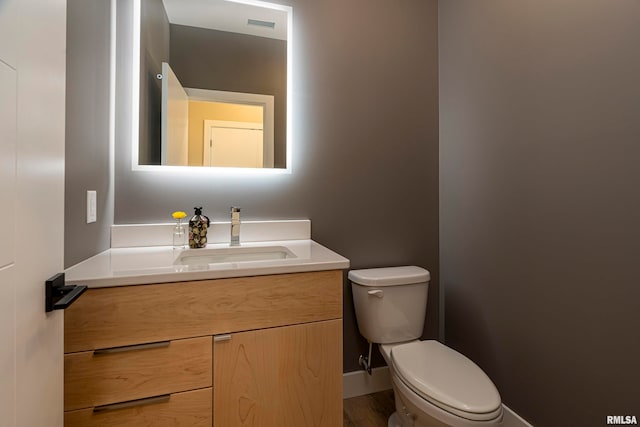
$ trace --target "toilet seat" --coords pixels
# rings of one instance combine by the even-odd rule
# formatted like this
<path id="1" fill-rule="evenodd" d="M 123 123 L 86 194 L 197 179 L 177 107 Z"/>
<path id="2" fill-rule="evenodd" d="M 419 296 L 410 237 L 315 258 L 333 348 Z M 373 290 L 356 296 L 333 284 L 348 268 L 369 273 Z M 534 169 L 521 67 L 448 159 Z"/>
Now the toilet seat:
<path id="1" fill-rule="evenodd" d="M 400 380 L 409 388 L 421 397 L 436 406 L 448 412 L 467 419 L 477 421 L 491 420 L 499 416 L 502 410 L 500 396 L 495 386 L 483 371 L 474 363 L 466 357 L 434 340 L 415 341 L 391 347 L 391 357 L 396 372 Z"/>

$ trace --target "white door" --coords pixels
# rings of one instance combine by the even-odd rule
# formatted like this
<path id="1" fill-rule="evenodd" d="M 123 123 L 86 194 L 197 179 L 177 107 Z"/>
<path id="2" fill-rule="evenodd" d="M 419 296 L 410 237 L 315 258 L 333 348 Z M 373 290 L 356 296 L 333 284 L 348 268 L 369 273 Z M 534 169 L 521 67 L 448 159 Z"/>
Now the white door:
<path id="1" fill-rule="evenodd" d="M 66 0 L 0 0 L 0 425 L 10 427 L 63 427 L 63 313 L 44 314 L 44 280 L 63 269 L 64 148 Z"/>
<path id="2" fill-rule="evenodd" d="M 263 152 L 263 127 L 262 123 L 239 122 L 229 121 L 205 120 L 204 141 L 204 150 L 203 154 L 204 166 L 229 167 L 262 168 L 264 163 Z"/>
<path id="3" fill-rule="evenodd" d="M 188 142 L 189 100 L 188 96 L 177 77 L 167 63 L 163 61 L 162 66 L 162 98 L 161 121 L 161 165 L 188 166 Z"/>

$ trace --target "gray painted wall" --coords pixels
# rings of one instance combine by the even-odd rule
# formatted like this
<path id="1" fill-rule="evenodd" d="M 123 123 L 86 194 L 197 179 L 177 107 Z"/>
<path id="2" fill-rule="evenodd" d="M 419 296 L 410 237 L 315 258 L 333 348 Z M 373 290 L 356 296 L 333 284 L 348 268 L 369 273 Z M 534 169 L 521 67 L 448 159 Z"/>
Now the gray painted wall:
<path id="1" fill-rule="evenodd" d="M 235 33 L 170 24 L 170 65 L 184 87 L 269 95 L 274 95 L 274 167 L 286 169 L 286 117 L 287 47 L 286 41 Z"/>
<path id="2" fill-rule="evenodd" d="M 440 177 L 442 281 L 446 299 L 446 343 L 474 359 L 496 383 L 506 404 L 536 426 L 604 426 L 607 415 L 640 415 L 637 387 L 640 383 L 638 326 L 640 322 L 638 275 L 640 200 L 638 196 L 640 145 L 640 49 L 640 3 L 634 0 L 522 0 L 448 0 L 440 3 Z"/>
<path id="3" fill-rule="evenodd" d="M 113 189 L 110 184 L 109 145 L 109 90 L 110 68 L 110 6 L 107 0 L 67 0 L 66 126 L 65 167 L 65 226 L 64 265 L 68 267 L 110 247 L 110 226 L 113 222 Z M 86 190 L 96 190 L 98 222 L 86 225 Z"/>
<path id="4" fill-rule="evenodd" d="M 118 224 L 170 221 L 170 213 L 178 209 L 189 210 L 194 206 L 204 206 L 205 213 L 213 219 L 227 220 L 230 205 L 242 206 L 244 219 L 310 218 L 313 239 L 349 258 L 353 268 L 414 264 L 426 267 L 433 275 L 425 336 L 436 337 L 438 329 L 438 170 L 437 4 L 435 0 L 356 0 L 348 2 L 333 0 L 314 2 L 293 0 L 287 3 L 294 7 L 294 146 L 292 174 L 263 177 L 241 177 L 132 171 L 128 133 L 130 126 L 126 102 L 118 101 L 118 108 L 123 114 L 117 117 L 115 220 Z M 350 288 L 346 286 L 344 304 L 344 370 L 357 370 L 357 355 L 366 351 L 366 344 L 357 331 L 352 305 Z M 126 95 L 130 83 L 120 78 L 117 94 Z M 127 69 L 122 60 L 118 66 L 121 73 Z"/>

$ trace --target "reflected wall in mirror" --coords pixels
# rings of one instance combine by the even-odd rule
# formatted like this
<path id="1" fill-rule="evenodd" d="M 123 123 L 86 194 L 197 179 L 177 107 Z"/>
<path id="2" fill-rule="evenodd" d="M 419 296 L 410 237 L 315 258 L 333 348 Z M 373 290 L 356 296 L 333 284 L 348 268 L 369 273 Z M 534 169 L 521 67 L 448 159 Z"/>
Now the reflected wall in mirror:
<path id="1" fill-rule="evenodd" d="M 246 168 L 289 168 L 289 111 L 290 27 L 290 7 L 254 1 L 240 2 L 221 0 L 140 0 L 140 55 L 139 143 L 134 154 L 138 165 L 202 166 Z"/>

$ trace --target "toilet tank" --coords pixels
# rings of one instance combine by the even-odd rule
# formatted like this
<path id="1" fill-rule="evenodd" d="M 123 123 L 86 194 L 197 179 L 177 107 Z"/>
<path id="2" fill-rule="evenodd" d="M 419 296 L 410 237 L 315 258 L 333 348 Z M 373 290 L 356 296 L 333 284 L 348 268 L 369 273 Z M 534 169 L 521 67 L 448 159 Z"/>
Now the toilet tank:
<path id="1" fill-rule="evenodd" d="M 422 334 L 426 312 L 428 285 L 430 278 L 429 272 L 421 267 L 413 266 L 380 268 L 349 271 L 348 277 L 351 282 L 355 309 L 359 331 L 369 342 L 385 344 L 407 341 L 419 338 Z"/>

